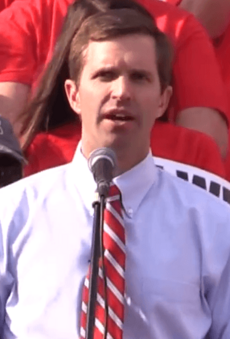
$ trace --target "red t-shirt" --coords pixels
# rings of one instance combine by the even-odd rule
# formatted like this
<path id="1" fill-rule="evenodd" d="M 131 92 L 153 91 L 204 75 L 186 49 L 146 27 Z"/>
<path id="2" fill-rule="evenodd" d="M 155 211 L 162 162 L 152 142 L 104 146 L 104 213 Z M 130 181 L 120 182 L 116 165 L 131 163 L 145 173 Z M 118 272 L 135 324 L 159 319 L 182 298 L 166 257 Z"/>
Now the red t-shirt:
<path id="1" fill-rule="evenodd" d="M 8 7 L 14 0 L 0 0 L 0 11 L 1 11 Z"/>
<path id="2" fill-rule="evenodd" d="M 137 0 L 146 7 L 155 18 L 159 28 L 169 36 L 175 48 L 175 56 L 173 68 L 173 81 L 174 93 L 169 106 L 168 115 L 172 121 L 178 112 L 189 107 L 212 107 L 222 112 L 226 112 L 226 105 L 221 78 L 219 74 L 212 46 L 204 30 L 193 16 L 178 8 L 167 3 L 156 0 Z M 50 59 L 68 7 L 72 0 L 14 0 L 10 7 L 0 13 L 0 81 L 11 81 L 33 85 Z"/>
<path id="3" fill-rule="evenodd" d="M 153 128 L 151 136 L 151 147 L 152 151 L 155 156 L 179 162 L 200 168 L 225 178 L 224 167 L 220 156 L 218 148 L 213 139 L 201 133 L 167 123 L 157 121 Z M 47 133 L 39 133 L 35 138 L 25 153 L 29 163 L 24 170 L 25 177 L 43 170 L 64 164 L 72 160 L 77 144 L 81 137 L 81 127 L 77 124 L 68 124 Z"/>
<path id="4" fill-rule="evenodd" d="M 228 103 L 228 107 L 229 119 L 230 117 L 230 22 L 228 26 L 228 27 L 223 35 L 219 38 L 213 41 L 213 45 L 215 49 L 216 56 L 218 61 L 221 72 L 222 77 L 224 81 L 225 88 L 227 92 Z"/>
<path id="5" fill-rule="evenodd" d="M 227 93 L 228 103 L 228 108 L 227 113 L 230 120 L 230 25 L 229 23 L 228 27 L 223 35 L 214 41 L 213 42 L 217 58 L 220 68 L 222 77 L 225 85 L 225 89 Z M 226 164 L 226 170 L 227 178 L 230 182 L 230 147 L 229 147 L 228 154 L 227 156 L 225 166 Z M 229 134 L 229 144 L 230 146 L 230 132 Z"/>
<path id="6" fill-rule="evenodd" d="M 57 38 L 60 33 L 65 15 L 66 15 L 68 6 L 73 0 L 15 0 L 10 6 L 0 13 L 0 81 L 12 81 L 32 85 L 37 79 L 44 69 L 46 65 L 51 58 Z"/>
<path id="7" fill-rule="evenodd" d="M 176 6 L 180 4 L 182 0 L 159 0 L 162 1 L 169 3 L 173 5 L 177 5 Z"/>

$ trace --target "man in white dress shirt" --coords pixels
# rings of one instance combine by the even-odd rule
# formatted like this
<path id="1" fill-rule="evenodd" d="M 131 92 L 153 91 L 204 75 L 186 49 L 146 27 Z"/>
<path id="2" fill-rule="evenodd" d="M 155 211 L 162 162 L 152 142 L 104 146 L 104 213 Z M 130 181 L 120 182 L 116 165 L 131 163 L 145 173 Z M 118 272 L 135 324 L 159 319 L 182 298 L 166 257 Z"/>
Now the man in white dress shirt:
<path id="1" fill-rule="evenodd" d="M 92 174 L 88 168 L 87 158 L 92 151 L 103 146 L 112 148 L 116 152 L 118 167 L 113 181 L 121 190 L 126 237 L 125 306 L 125 316 L 123 334 L 123 339 L 205 339 L 230 339 L 230 213 L 229 206 L 206 192 L 160 170 L 155 167 L 153 158 L 149 150 L 150 132 L 155 120 L 165 112 L 171 93 L 170 80 L 170 48 L 165 37 L 155 26 L 151 19 L 133 10 L 123 9 L 93 15 L 84 22 L 72 40 L 69 58 L 70 79 L 65 81 L 65 90 L 71 107 L 82 119 L 82 139 L 71 164 L 42 172 L 2 189 L 0 193 L 0 337 L 6 339 L 77 339 L 80 335 L 80 322 L 82 287 L 88 268 L 91 250 L 93 215 L 92 204 L 96 187 Z M 163 76 L 162 68 L 168 76 Z"/>

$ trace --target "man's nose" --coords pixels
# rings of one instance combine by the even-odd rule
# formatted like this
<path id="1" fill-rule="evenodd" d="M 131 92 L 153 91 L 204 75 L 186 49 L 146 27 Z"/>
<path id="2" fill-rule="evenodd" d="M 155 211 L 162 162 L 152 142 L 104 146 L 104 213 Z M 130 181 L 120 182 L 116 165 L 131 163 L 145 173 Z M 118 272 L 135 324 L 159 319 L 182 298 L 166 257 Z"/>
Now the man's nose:
<path id="1" fill-rule="evenodd" d="M 120 76 L 113 82 L 112 95 L 113 99 L 119 100 L 120 101 L 124 100 L 126 101 L 131 99 L 132 87 L 129 79 L 128 78 L 124 76 Z"/>

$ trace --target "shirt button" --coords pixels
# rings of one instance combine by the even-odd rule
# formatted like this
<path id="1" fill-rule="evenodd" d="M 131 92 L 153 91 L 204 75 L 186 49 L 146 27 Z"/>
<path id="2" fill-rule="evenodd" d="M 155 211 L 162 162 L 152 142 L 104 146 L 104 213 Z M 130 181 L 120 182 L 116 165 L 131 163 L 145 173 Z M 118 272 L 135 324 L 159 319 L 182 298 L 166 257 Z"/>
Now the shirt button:
<path id="1" fill-rule="evenodd" d="M 132 208 L 128 208 L 127 211 L 128 216 L 131 218 L 133 217 L 133 209 Z"/>

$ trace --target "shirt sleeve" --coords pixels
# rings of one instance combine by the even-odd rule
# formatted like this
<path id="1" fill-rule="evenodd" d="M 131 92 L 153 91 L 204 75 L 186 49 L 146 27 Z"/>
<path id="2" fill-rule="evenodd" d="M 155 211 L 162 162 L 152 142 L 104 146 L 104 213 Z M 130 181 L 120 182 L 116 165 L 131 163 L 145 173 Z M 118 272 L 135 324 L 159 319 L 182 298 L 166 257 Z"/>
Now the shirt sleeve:
<path id="1" fill-rule="evenodd" d="M 31 84 L 33 80 L 33 76 L 35 71 L 36 53 L 37 32 L 36 31 L 35 21 L 38 14 L 32 3 L 31 4 L 26 0 L 16 0 L 10 6 L 0 13 L 0 82 L 9 81 L 20 82 L 26 84 Z"/>
<path id="2" fill-rule="evenodd" d="M 176 46 L 176 50 L 173 69 L 173 88 L 174 92 L 169 109 L 169 119 L 174 121 L 177 114 L 184 109 L 192 107 L 206 107 L 215 109 L 222 113 L 228 123 L 227 112 L 227 100 L 221 75 L 212 44 L 207 34 L 203 28 L 192 15 L 188 15 L 185 21 L 178 24 L 177 30 L 178 34 Z"/>
<path id="3" fill-rule="evenodd" d="M 62 25 L 70 0 L 14 0 L 12 4 L 0 13 L 0 82 L 8 81 L 19 82 L 25 84 L 32 85 L 36 84 L 52 55 L 57 36 L 59 35 Z"/>

